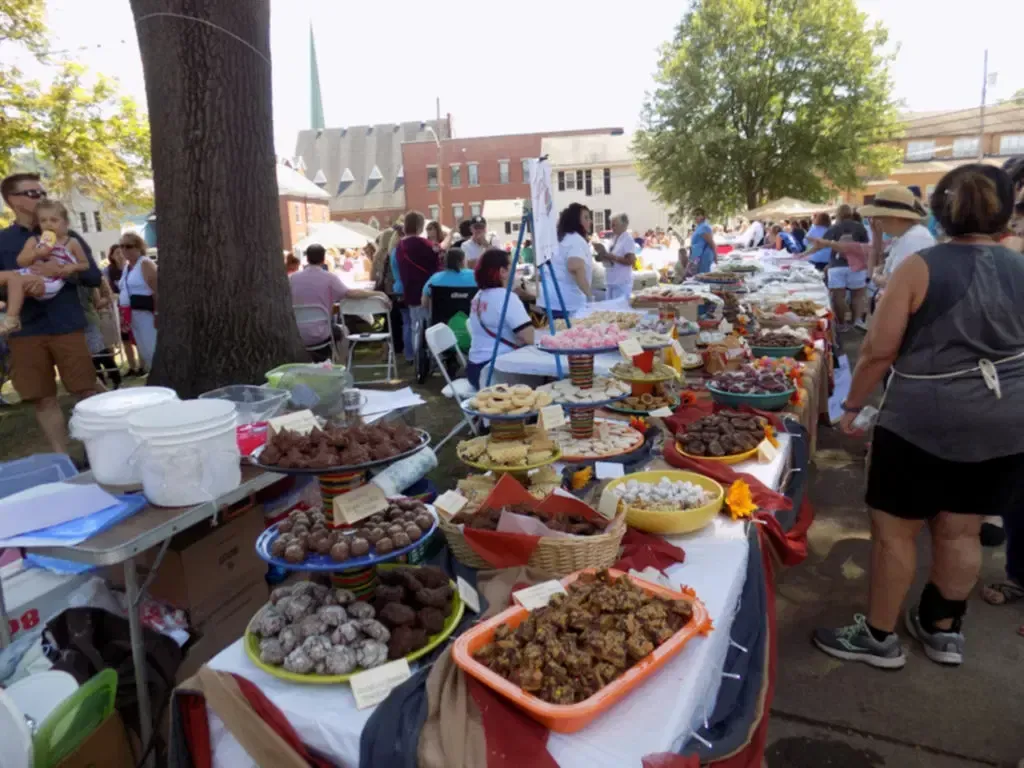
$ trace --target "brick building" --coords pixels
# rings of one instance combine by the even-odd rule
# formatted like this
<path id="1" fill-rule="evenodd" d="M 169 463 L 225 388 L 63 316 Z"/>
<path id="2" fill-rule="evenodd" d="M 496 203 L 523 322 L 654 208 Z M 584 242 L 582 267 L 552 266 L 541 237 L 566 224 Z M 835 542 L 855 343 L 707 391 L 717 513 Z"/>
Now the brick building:
<path id="1" fill-rule="evenodd" d="M 329 203 L 330 196 L 300 173 L 286 165 L 279 163 L 277 167 L 277 179 L 279 195 L 279 211 L 282 234 L 282 249 L 291 251 L 294 244 L 309 234 L 316 224 L 330 221 Z"/>
<path id="2" fill-rule="evenodd" d="M 848 191 L 843 196 L 844 201 L 857 205 L 871 202 L 876 191 L 883 187 L 896 184 L 903 186 L 918 185 L 926 199 L 943 175 L 958 166 L 979 161 L 979 156 L 983 155 L 982 163 L 1001 166 L 1009 157 L 1024 154 L 1024 106 L 1012 102 L 987 107 L 983 133 L 979 108 L 952 111 L 911 113 L 904 115 L 904 134 L 892 142 L 900 149 L 904 161 L 884 178 L 869 180 L 862 189 Z"/>
<path id="3" fill-rule="evenodd" d="M 583 135 L 622 135 L 622 128 L 597 129 L 511 135 L 444 139 L 438 144 L 431 138 L 408 141 L 401 145 L 402 161 L 405 173 L 405 201 L 408 209 L 421 211 L 428 219 L 440 219 L 445 226 L 456 226 L 460 221 L 473 215 L 482 214 L 485 201 L 529 198 L 529 185 L 525 175 L 525 160 L 540 157 L 543 139 L 549 137 Z"/>

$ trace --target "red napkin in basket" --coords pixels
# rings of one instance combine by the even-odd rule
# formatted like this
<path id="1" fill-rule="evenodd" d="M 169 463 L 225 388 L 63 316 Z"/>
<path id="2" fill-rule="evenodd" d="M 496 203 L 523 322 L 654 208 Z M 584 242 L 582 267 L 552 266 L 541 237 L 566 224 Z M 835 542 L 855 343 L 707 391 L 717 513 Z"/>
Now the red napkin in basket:
<path id="1" fill-rule="evenodd" d="M 611 567 L 627 572 L 631 569 L 641 571 L 650 566 L 662 571 L 674 564 L 683 562 L 685 557 L 684 550 L 669 543 L 660 536 L 642 532 L 629 527 L 622 541 L 623 552 L 621 558 Z"/>
<path id="2" fill-rule="evenodd" d="M 511 474 L 504 474 L 479 509 L 483 511 L 517 503 L 526 506 L 542 515 L 552 516 L 557 513 L 579 515 L 590 520 L 603 520 L 598 512 L 585 503 L 573 497 L 553 494 L 538 502 Z M 505 568 L 526 565 L 541 537 L 524 534 L 481 530 L 464 527 L 463 532 L 466 543 L 481 557 L 495 568 Z"/>

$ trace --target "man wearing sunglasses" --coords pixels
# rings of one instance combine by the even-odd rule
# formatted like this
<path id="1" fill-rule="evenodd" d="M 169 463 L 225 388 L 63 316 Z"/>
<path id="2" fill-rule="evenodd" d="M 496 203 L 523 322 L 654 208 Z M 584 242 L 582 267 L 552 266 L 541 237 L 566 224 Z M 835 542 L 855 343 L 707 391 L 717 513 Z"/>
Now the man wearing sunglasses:
<path id="1" fill-rule="evenodd" d="M 86 397 L 96 392 L 96 376 L 85 337 L 86 320 L 78 293 L 78 283 L 93 289 L 101 285 L 101 276 L 87 243 L 73 230 L 70 235 L 77 240 L 88 259 L 89 267 L 86 271 L 74 273 L 55 261 L 38 263 L 33 269 L 40 277 L 58 277 L 65 281 L 64 287 L 53 297 L 43 302 L 32 298 L 33 286 L 26 286 L 27 297 L 21 315 L 22 330 L 9 337 L 14 386 L 23 400 L 33 403 L 39 424 L 54 452 L 67 453 L 67 429 L 57 396 L 55 366 L 66 390 L 77 397 Z M 36 216 L 36 205 L 47 196 L 38 174 L 20 173 L 6 177 L 0 184 L 0 196 L 15 215 L 15 223 L 0 232 L 0 270 L 18 269 L 17 257 L 28 240 L 40 234 Z"/>

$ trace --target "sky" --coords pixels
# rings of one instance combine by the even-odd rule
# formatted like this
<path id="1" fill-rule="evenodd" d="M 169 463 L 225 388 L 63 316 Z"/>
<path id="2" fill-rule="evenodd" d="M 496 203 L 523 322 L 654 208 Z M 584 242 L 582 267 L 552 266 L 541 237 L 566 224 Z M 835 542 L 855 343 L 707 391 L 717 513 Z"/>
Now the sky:
<path id="1" fill-rule="evenodd" d="M 652 88 L 660 44 L 670 38 L 682 14 L 683 0 L 590 0 L 584 4 L 565 0 L 518 0 L 515 4 L 486 0 L 446 0 L 432 5 L 415 0 L 343 1 L 333 0 L 271 0 L 271 53 L 273 64 L 275 143 L 278 155 L 290 156 L 294 151 L 298 131 L 309 126 L 309 24 L 315 32 L 326 122 L 329 128 L 434 118 L 438 97 L 442 113 L 452 113 L 455 135 L 463 137 L 592 127 L 636 128 L 645 93 Z M 989 48 L 989 71 L 998 73 L 997 83 L 989 89 L 989 104 L 1024 87 L 1024 64 L 1019 43 L 1024 23 L 1024 3 L 1019 0 L 857 0 L 862 10 L 888 27 L 897 57 L 892 69 L 895 97 L 915 111 L 969 108 L 980 103 L 984 49 Z M 47 0 L 51 50 L 72 49 L 67 55 L 95 71 L 119 78 L 122 90 L 146 103 L 143 74 L 128 0 Z M 49 72 L 25 56 L 16 62 L 31 76 L 46 80 Z"/>

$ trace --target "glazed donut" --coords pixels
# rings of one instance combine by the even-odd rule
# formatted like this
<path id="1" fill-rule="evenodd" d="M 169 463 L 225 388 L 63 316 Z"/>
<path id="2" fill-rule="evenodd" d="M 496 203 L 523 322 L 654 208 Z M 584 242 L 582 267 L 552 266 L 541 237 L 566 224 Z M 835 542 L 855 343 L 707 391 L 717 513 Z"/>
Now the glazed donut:
<path id="1" fill-rule="evenodd" d="M 494 393 L 488 389 L 485 389 L 478 392 L 474 397 L 474 401 L 475 401 L 481 404 L 489 401 L 494 395 Z"/>
<path id="2" fill-rule="evenodd" d="M 525 395 L 520 394 L 518 395 L 513 392 L 511 398 L 511 402 L 514 408 L 519 409 L 525 409 L 528 411 L 533 406 L 535 399 L 532 392 Z"/>
<path id="3" fill-rule="evenodd" d="M 532 388 L 524 384 L 511 386 L 510 393 L 513 397 L 520 396 L 528 396 L 533 394 Z"/>
<path id="4" fill-rule="evenodd" d="M 490 392 L 495 395 L 507 395 L 510 393 L 510 389 L 509 385 L 503 384 L 497 384 L 489 388 Z"/>
<path id="5" fill-rule="evenodd" d="M 480 413 L 494 415 L 498 415 L 503 413 L 503 407 L 494 405 L 493 401 L 488 401 L 476 410 Z"/>
<path id="6" fill-rule="evenodd" d="M 496 411 L 490 411 L 493 413 L 500 413 L 512 407 L 511 400 L 508 395 L 500 394 L 495 394 L 490 399 L 488 403 L 490 407 L 499 409 Z"/>

